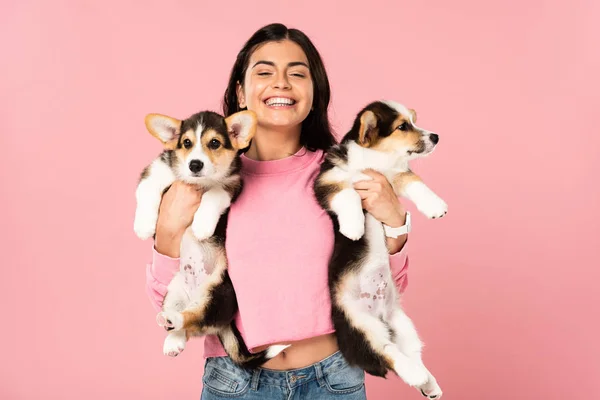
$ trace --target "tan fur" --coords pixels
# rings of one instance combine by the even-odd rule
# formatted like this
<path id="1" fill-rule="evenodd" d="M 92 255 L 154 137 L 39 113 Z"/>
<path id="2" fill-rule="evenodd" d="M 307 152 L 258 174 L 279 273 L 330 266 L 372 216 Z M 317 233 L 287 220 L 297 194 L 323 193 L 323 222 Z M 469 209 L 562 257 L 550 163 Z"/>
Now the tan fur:
<path id="1" fill-rule="evenodd" d="M 183 325 L 182 329 L 183 329 L 190 333 L 196 331 L 201 331 L 196 322 L 202 319 L 200 318 L 205 315 L 206 307 L 211 298 L 207 297 L 203 305 L 196 308 L 189 308 L 181 312 L 183 319 Z"/>
<path id="2" fill-rule="evenodd" d="M 417 119 L 417 115 L 415 110 L 413 109 L 409 109 L 409 111 L 411 114 L 412 118 L 412 122 L 415 123 L 416 123 Z"/>
<path id="3" fill-rule="evenodd" d="M 233 130 L 232 129 L 232 124 L 236 122 L 233 121 L 241 116 L 251 119 L 251 125 L 252 127 L 248 135 L 243 138 L 239 137 L 230 136 L 231 141 L 234 148 L 241 149 L 247 147 L 251 140 L 254 136 L 256 132 L 257 120 L 256 113 L 249 111 L 241 111 L 224 119 L 229 131 Z"/>
<path id="4" fill-rule="evenodd" d="M 393 131 L 392 134 L 386 137 L 379 137 L 374 139 L 373 144 L 369 147 L 373 149 L 384 152 L 393 152 L 399 147 L 403 146 L 416 147 L 421 139 L 421 133 L 410 127 L 410 121 L 400 114 L 394 122 L 392 126 Z M 403 123 L 407 123 L 409 127 L 406 131 L 395 129 Z"/>
<path id="5" fill-rule="evenodd" d="M 328 204 L 331 204 L 333 197 L 344 189 L 351 187 L 347 182 L 340 182 L 339 179 L 335 179 L 333 175 L 333 171 L 328 171 L 322 175 L 318 179 L 318 184 L 319 186 L 327 189 L 327 193 L 326 198 Z"/>
<path id="6" fill-rule="evenodd" d="M 417 175 L 410 171 L 407 172 L 403 172 L 394 176 L 391 182 L 395 193 L 398 195 L 401 195 L 404 189 L 409 183 L 418 182 L 422 182 L 421 178 Z"/>
<path id="7" fill-rule="evenodd" d="M 378 136 L 377 119 L 375 115 L 372 111 L 365 111 L 361 116 L 360 121 L 359 140 L 359 144 L 368 147 L 372 146 L 376 140 Z"/>
<path id="8" fill-rule="evenodd" d="M 226 149 L 223 145 L 223 137 L 215 131 L 211 129 L 204 132 L 201 138 L 203 148 L 207 155 L 210 159 L 213 165 L 221 167 L 225 167 L 231 164 L 236 155 L 237 151 L 235 147 L 232 149 Z M 208 147 L 209 143 L 214 139 L 217 140 L 221 145 L 216 149 L 212 149 Z"/>
<path id="9" fill-rule="evenodd" d="M 181 143 L 183 144 L 184 139 L 188 139 L 191 141 L 192 145 L 189 149 L 186 149 L 182 144 L 182 147 L 178 150 L 177 154 L 180 159 L 180 160 L 184 160 L 187 155 L 193 150 L 196 140 L 196 136 L 194 131 L 191 128 L 184 133 L 183 134 L 181 138 Z M 177 145 L 177 141 L 175 139 L 175 143 L 173 149 L 174 150 L 175 149 Z"/>
<path id="10" fill-rule="evenodd" d="M 177 145 L 177 136 L 174 136 L 174 139 L 166 142 L 161 138 L 157 131 L 156 127 L 156 123 L 161 120 L 178 129 L 181 125 L 181 121 L 175 118 L 170 117 L 162 114 L 150 113 L 145 118 L 145 124 L 149 133 L 163 143 L 164 148 L 168 150 L 174 150 Z"/>

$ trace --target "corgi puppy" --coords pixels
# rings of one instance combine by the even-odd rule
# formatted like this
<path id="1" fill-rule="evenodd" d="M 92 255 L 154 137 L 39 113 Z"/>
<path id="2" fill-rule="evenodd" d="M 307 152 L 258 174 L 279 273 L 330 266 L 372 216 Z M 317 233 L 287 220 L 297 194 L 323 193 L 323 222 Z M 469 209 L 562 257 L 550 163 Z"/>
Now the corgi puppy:
<path id="1" fill-rule="evenodd" d="M 240 366 L 247 368 L 258 367 L 288 346 L 273 346 L 261 352 L 253 354 L 249 352 L 234 322 L 234 317 L 238 309 L 237 299 L 227 268 L 228 264 L 225 249 L 225 236 L 229 206 L 242 191 L 241 162 L 238 151 L 247 147 L 255 132 L 257 122 L 255 114 L 250 111 L 242 111 L 226 118 L 212 111 L 202 111 L 182 121 L 165 115 L 148 114 L 145 121 L 148 132 L 163 143 L 164 151 L 149 165 L 143 170 L 136 191 L 137 205 L 134 224 L 135 233 L 143 240 L 154 236 L 162 195 L 174 181 L 179 180 L 196 186 L 203 191 L 202 199 L 191 225 L 183 235 L 180 254 L 181 264 L 180 270 L 171 280 L 160 312 L 157 316 L 157 323 L 168 331 L 163 348 L 164 355 L 175 356 L 181 353 L 190 337 L 211 334 L 217 335 L 231 359 Z"/>
<path id="2" fill-rule="evenodd" d="M 409 160 L 431 154 L 439 140 L 439 135 L 416 126 L 416 112 L 396 102 L 378 101 L 369 104 L 358 114 L 351 129 L 338 145 L 334 145 L 327 153 L 314 185 L 316 199 L 332 218 L 336 232 L 334 249 L 329 265 L 329 284 L 332 306 L 332 317 L 341 352 L 350 363 L 359 366 L 371 375 L 385 377 L 391 369 L 409 385 L 417 388 L 425 397 L 438 400 L 443 394 L 434 377 L 423 364 L 421 357 L 422 344 L 411 320 L 403 311 L 399 303 L 399 295 L 391 277 L 384 225 L 363 210 L 360 195 L 353 189 L 353 182 L 372 179 L 361 172 L 366 169 L 376 170 L 385 176 L 392 185 L 396 194 L 412 201 L 421 212 L 430 218 L 443 217 L 447 211 L 447 204 L 424 184 L 422 180 L 409 169 Z M 369 292 L 365 289 L 369 284 L 373 289 Z"/>

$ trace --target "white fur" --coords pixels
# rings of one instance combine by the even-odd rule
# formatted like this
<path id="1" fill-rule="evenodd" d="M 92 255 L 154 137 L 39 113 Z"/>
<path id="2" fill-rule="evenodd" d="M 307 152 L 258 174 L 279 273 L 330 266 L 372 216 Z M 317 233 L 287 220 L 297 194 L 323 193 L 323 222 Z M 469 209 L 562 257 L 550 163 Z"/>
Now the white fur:
<path id="1" fill-rule="evenodd" d="M 175 175 L 169 166 L 159 159 L 155 159 L 149 167 L 148 176 L 140 182 L 136 190 L 136 196 L 137 206 L 134 221 L 134 230 L 137 236 L 143 240 L 150 238 L 154 235 L 163 191 L 176 180 Z"/>
<path id="2" fill-rule="evenodd" d="M 392 153 L 386 153 L 363 147 L 351 141 L 348 145 L 348 161 L 346 165 L 338 164 L 327 172 L 327 181 L 343 183 L 346 188 L 333 196 L 328 207 L 336 214 L 340 225 L 340 232 L 355 241 L 364 235 L 368 245 L 368 252 L 358 271 L 346 278 L 336 300 L 342 307 L 352 324 L 366 335 L 369 341 L 378 351 L 387 355 L 393 360 L 395 372 L 409 385 L 421 390 L 427 395 L 441 397 L 442 392 L 434 377 L 426 368 L 421 358 L 422 344 L 416 329 L 410 318 L 405 314 L 400 305 L 400 296 L 395 288 L 389 267 L 389 255 L 382 223 L 369 214 L 363 215 L 360 197 L 352 188 L 353 183 L 362 180 L 371 180 L 362 171 L 366 169 L 372 169 L 382 173 L 391 183 L 397 174 L 409 172 L 409 160 L 429 153 L 434 146 L 423 154 L 411 156 L 403 150 Z M 418 209 L 430 218 L 442 216 L 447 212 L 447 204 L 422 182 L 415 182 L 405 186 L 405 191 L 396 195 L 402 195 L 414 202 Z M 383 306 L 373 310 L 367 309 L 361 299 L 361 280 L 369 279 L 373 274 L 380 271 L 383 275 L 385 293 Z M 386 102 L 392 107 L 412 121 L 411 112 L 404 106 L 394 102 Z M 395 337 L 390 337 L 389 326 L 394 330 Z"/>
<path id="3" fill-rule="evenodd" d="M 402 195 L 403 195 L 415 204 L 419 211 L 429 218 L 438 218 L 444 216 L 448 210 L 447 204 L 428 187 L 422 182 L 416 181 L 405 185 Z"/>
<path id="4" fill-rule="evenodd" d="M 357 274 L 347 280 L 338 300 L 354 326 L 366 334 L 370 343 L 374 345 L 377 350 L 385 354 L 393 360 L 395 373 L 407 384 L 423 391 L 427 394 L 441 396 L 441 391 L 435 379 L 425 366 L 421 358 L 422 343 L 414 325 L 409 317 L 404 313 L 399 303 L 399 294 L 395 288 L 389 267 L 389 256 L 382 224 L 368 213 L 365 219 L 365 237 L 370 246 L 365 260 Z M 384 280 L 390 283 L 386 292 L 385 308 L 379 309 L 377 315 L 365 309 L 358 294 L 360 290 L 360 282 L 371 275 L 375 271 L 382 271 Z M 383 323 L 382 319 L 388 322 L 395 332 L 396 336 L 392 341 L 387 325 Z M 381 269 L 381 265 L 388 265 L 388 268 Z"/>
<path id="5" fill-rule="evenodd" d="M 194 133 L 196 137 L 194 145 L 185 158 L 184 162 L 180 163 L 180 175 L 189 179 L 192 181 L 196 178 L 189 169 L 190 162 L 197 159 L 203 163 L 203 167 L 199 174 L 202 176 L 208 176 L 212 177 L 215 175 L 216 169 L 202 145 L 201 137 L 205 126 L 199 123 Z"/>
<path id="6" fill-rule="evenodd" d="M 270 359 L 276 356 L 280 353 L 287 348 L 291 346 L 292 345 L 272 345 L 267 349 L 266 356 L 267 359 Z"/>
<path id="7" fill-rule="evenodd" d="M 163 349 L 163 354 L 169 356 L 174 357 L 178 355 L 185 349 L 186 343 L 186 336 L 185 331 L 173 330 L 168 333 L 168 334 L 164 342 Z"/>
<path id="8" fill-rule="evenodd" d="M 176 122 L 169 118 L 159 117 L 161 118 L 154 118 L 151 120 L 151 124 L 154 131 L 158 136 L 161 141 L 165 143 L 174 140 L 178 132 L 179 126 Z"/>
<path id="9" fill-rule="evenodd" d="M 213 187 L 205 193 L 203 195 L 201 203 L 194 216 L 194 219 L 191 227 L 194 234 L 198 240 L 203 240 L 212 236 L 213 235 L 219 220 L 224 211 L 228 209 L 231 203 L 231 196 L 223 189 L 219 187 Z"/>
<path id="10" fill-rule="evenodd" d="M 357 192 L 354 189 L 346 188 L 334 195 L 330 204 L 331 210 L 337 215 L 340 227 L 340 232 L 350 239 L 357 240 L 363 236 L 365 227 L 364 216 L 362 209 L 361 199 Z"/>

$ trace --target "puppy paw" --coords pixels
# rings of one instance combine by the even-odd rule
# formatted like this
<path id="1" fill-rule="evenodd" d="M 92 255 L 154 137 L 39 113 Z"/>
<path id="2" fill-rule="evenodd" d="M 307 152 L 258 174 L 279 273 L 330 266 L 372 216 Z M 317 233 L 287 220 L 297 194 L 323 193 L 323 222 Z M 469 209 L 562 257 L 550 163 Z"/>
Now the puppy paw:
<path id="1" fill-rule="evenodd" d="M 134 222 L 134 231 L 140 239 L 145 240 L 152 237 L 155 233 L 157 218 L 156 216 L 152 216 L 152 213 L 148 212 L 140 212 L 136 214 Z"/>
<path id="2" fill-rule="evenodd" d="M 340 220 L 340 226 L 339 231 L 345 236 L 350 239 L 354 241 L 358 240 L 364 235 L 365 229 L 365 219 L 363 214 L 358 214 L 360 215 L 353 218 L 347 218 L 343 220 Z"/>
<path id="3" fill-rule="evenodd" d="M 417 207 L 421 213 L 422 213 L 427 217 L 432 219 L 439 218 L 443 217 L 448 212 L 448 207 L 446 203 L 440 198 L 436 196 L 429 196 L 417 204 Z"/>
<path id="4" fill-rule="evenodd" d="M 186 342 L 185 335 L 168 335 L 164 341 L 163 350 L 164 355 L 171 356 L 169 357 L 174 357 L 180 354 L 185 348 Z"/>
<path id="5" fill-rule="evenodd" d="M 180 330 L 183 326 L 183 317 L 181 313 L 174 311 L 165 311 L 158 313 L 156 317 L 156 321 L 159 326 L 163 327 L 168 330 Z"/>
<path id="6" fill-rule="evenodd" d="M 429 399 L 433 399 L 437 400 L 441 398 L 443 393 L 437 382 L 433 376 L 429 373 L 429 378 L 427 382 L 422 385 L 417 387 L 417 388 L 423 396 Z"/>
<path id="7" fill-rule="evenodd" d="M 192 231 L 194 235 L 198 241 L 202 241 L 213 236 L 214 232 L 217 227 L 212 224 L 207 224 L 205 220 L 203 224 L 201 219 L 194 219 L 191 226 Z"/>
<path id="8" fill-rule="evenodd" d="M 420 387 L 424 385 L 428 382 L 430 375 L 425 367 L 417 363 L 407 362 L 396 362 L 394 365 L 394 371 L 407 385 L 415 387 Z"/>

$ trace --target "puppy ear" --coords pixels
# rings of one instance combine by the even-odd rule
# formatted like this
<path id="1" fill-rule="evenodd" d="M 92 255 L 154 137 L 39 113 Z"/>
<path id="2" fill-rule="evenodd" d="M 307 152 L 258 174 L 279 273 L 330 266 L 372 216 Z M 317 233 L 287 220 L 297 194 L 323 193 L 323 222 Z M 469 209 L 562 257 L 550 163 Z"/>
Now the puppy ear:
<path id="1" fill-rule="evenodd" d="M 372 111 L 368 110 L 361 115 L 360 119 L 359 138 L 358 140 L 360 145 L 368 147 L 372 145 L 378 135 L 377 124 L 377 117 Z"/>
<path id="2" fill-rule="evenodd" d="M 225 119 L 229 136 L 233 146 L 238 150 L 246 148 L 255 134 L 257 125 L 257 119 L 256 114 L 252 111 L 244 110 L 231 115 Z"/>
<path id="3" fill-rule="evenodd" d="M 415 110 L 413 109 L 409 109 L 410 115 L 411 113 L 412 121 L 413 124 L 416 123 L 417 119 L 417 115 Z"/>
<path id="4" fill-rule="evenodd" d="M 145 119 L 145 124 L 150 134 L 160 140 L 163 144 L 165 148 L 172 150 L 176 148 L 178 137 L 180 134 L 181 122 L 180 120 L 159 114 L 148 114 Z"/>

